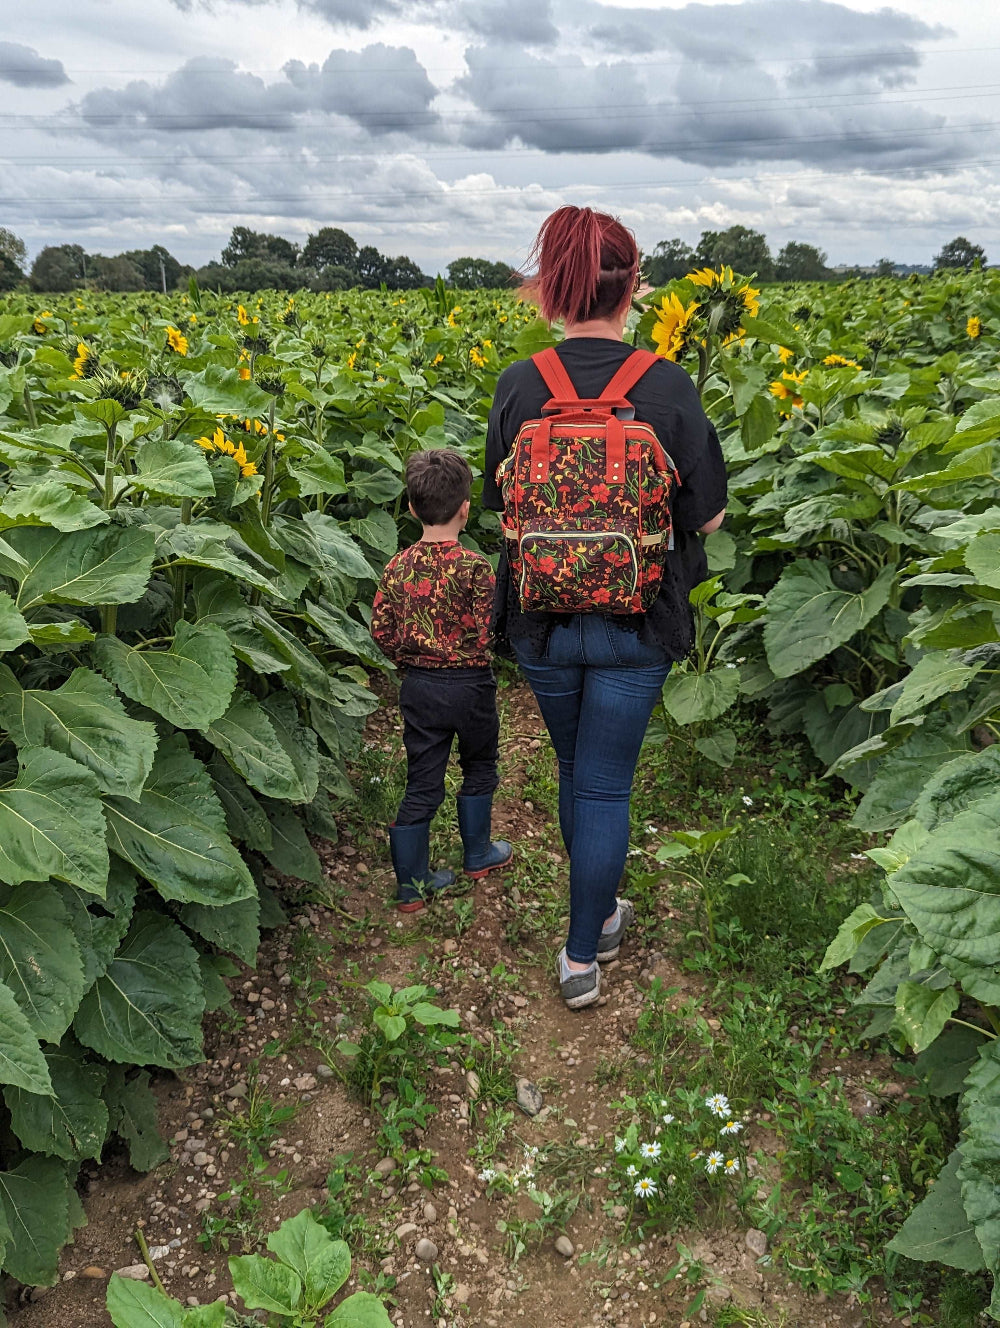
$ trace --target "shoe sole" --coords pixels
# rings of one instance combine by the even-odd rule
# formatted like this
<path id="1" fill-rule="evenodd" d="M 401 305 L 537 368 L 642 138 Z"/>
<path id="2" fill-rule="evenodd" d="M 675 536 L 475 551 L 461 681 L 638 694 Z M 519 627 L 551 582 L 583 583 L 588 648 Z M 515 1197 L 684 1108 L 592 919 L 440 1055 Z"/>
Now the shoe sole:
<path id="1" fill-rule="evenodd" d="M 596 957 L 598 964 L 612 961 L 618 958 L 620 950 L 620 941 L 612 950 L 602 951 L 599 950 Z"/>
<path id="2" fill-rule="evenodd" d="M 513 859 L 514 854 L 513 849 L 505 860 L 487 867 L 473 870 L 463 869 L 465 876 L 473 880 L 482 879 L 494 871 L 503 869 L 510 865 Z"/>
<path id="3" fill-rule="evenodd" d="M 590 991 L 574 997 L 565 997 L 563 998 L 567 1007 L 573 1010 L 584 1008 L 596 1002 L 600 996 L 600 980 L 591 991 Z"/>
<path id="4" fill-rule="evenodd" d="M 426 902 L 422 900 L 407 902 L 396 902 L 396 910 L 403 913 L 414 913 L 426 909 Z"/>

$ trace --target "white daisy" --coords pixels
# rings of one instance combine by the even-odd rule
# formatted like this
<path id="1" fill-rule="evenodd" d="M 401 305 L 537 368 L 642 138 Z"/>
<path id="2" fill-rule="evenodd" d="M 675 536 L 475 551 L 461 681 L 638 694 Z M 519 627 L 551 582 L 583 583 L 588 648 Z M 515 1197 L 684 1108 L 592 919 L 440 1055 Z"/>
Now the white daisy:
<path id="1" fill-rule="evenodd" d="M 738 1159 L 732 1158 L 725 1161 L 725 1174 L 730 1175 L 736 1174 L 740 1169 L 740 1163 Z"/>
<path id="2" fill-rule="evenodd" d="M 661 1145 L 657 1142 L 645 1144 L 640 1145 L 640 1152 L 643 1157 L 650 1159 L 655 1159 L 659 1157 L 662 1150 Z"/>
<path id="3" fill-rule="evenodd" d="M 727 1095 L 720 1093 L 716 1093 L 711 1095 L 705 1099 L 705 1104 L 712 1113 L 718 1117 L 723 1118 L 728 1118 L 731 1114 L 731 1109 Z"/>
<path id="4" fill-rule="evenodd" d="M 706 1172 L 712 1176 L 723 1166 L 724 1160 L 723 1154 L 717 1151 L 713 1151 L 708 1154 L 706 1161 Z"/>
<path id="5" fill-rule="evenodd" d="M 651 1197 L 657 1193 L 657 1187 L 654 1181 L 648 1177 L 644 1177 L 637 1180 L 633 1188 L 635 1195 L 641 1197 Z"/>

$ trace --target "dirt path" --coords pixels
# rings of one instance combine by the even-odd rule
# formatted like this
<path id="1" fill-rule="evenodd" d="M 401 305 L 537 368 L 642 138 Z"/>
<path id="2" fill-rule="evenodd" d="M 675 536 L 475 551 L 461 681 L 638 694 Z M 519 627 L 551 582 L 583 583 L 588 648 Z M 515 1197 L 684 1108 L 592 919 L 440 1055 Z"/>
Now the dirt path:
<path id="1" fill-rule="evenodd" d="M 269 1109 L 295 1108 L 275 1129 L 267 1154 L 274 1188 L 266 1189 L 248 1227 L 248 1244 L 300 1209 L 327 1201 L 327 1176 L 337 1155 L 353 1153 L 368 1177 L 358 1199 L 367 1224 L 353 1268 L 396 1279 L 391 1317 L 399 1327 L 524 1324 L 526 1328 L 577 1328 L 581 1325 L 682 1325 L 691 1291 L 662 1279 L 676 1261 L 676 1236 L 633 1244 L 625 1237 L 625 1212 L 606 1191 L 607 1137 L 614 1131 L 615 1069 L 633 1054 L 629 1045 L 651 971 L 690 994 L 695 986 L 637 938 L 623 947 L 621 962 L 609 966 L 601 1006 L 574 1015 L 560 1001 L 549 969 L 561 936 L 533 911 L 532 870 L 562 854 L 552 823 L 523 796 L 526 767 L 545 738 L 528 692 L 519 687 L 507 693 L 506 787 L 517 791 L 496 806 L 495 831 L 516 841 L 521 859 L 508 874 L 476 884 L 471 914 L 440 906 L 433 929 L 424 915 L 404 919 L 382 904 L 391 891 L 386 851 L 349 832 L 324 854 L 331 882 L 346 887 L 336 910 L 304 900 L 289 926 L 265 940 L 257 970 L 232 979 L 234 1010 L 214 1017 L 207 1036 L 208 1061 L 186 1073 L 156 1080 L 162 1129 L 171 1140 L 171 1158 L 148 1176 L 137 1176 L 119 1154 L 83 1169 L 81 1190 L 89 1221 L 61 1260 L 61 1281 L 52 1289 L 27 1293 L 10 1318 L 14 1328 L 104 1328 L 106 1276 L 139 1260 L 132 1232 L 142 1226 L 168 1291 L 183 1301 L 205 1302 L 231 1290 L 223 1250 L 197 1243 L 205 1218 L 234 1207 L 224 1196 L 240 1179 L 240 1153 L 223 1121 L 255 1097 Z M 439 988 L 438 1004 L 460 1009 L 463 1028 L 481 1037 L 494 1026 L 519 1044 L 511 1069 L 542 1088 L 545 1109 L 532 1120 L 517 1110 L 502 1150 L 515 1164 L 523 1147 L 559 1143 L 583 1199 L 566 1227 L 575 1252 L 567 1259 L 554 1249 L 554 1231 L 514 1263 L 505 1255 L 497 1219 L 536 1212 L 526 1198 L 514 1202 L 488 1198 L 469 1150 L 485 1123 L 458 1059 L 432 1072 L 428 1095 L 438 1110 L 421 1141 L 450 1176 L 430 1192 L 414 1181 L 399 1188 L 395 1169 L 379 1177 L 376 1123 L 316 1054 L 315 1037 L 334 1039 L 345 1014 L 344 983 L 375 977 L 397 986 L 421 980 Z M 875 1311 L 870 1319 L 843 1302 L 809 1302 L 779 1276 L 761 1269 L 741 1229 L 685 1237 L 722 1287 L 715 1300 L 761 1307 L 791 1328 L 829 1328 L 902 1322 Z M 414 1255 L 414 1243 L 425 1236 L 438 1247 L 439 1282 Z M 384 711 L 375 723 L 375 739 L 386 736 L 395 719 Z M 308 989 L 315 1027 L 304 1027 L 303 995 Z M 371 920 L 364 933 L 351 929 L 345 914 Z"/>

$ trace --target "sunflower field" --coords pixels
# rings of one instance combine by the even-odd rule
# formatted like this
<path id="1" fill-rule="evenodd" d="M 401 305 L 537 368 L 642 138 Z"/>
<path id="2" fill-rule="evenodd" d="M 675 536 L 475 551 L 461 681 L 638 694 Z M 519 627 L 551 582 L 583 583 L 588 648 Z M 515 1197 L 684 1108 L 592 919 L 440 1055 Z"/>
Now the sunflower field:
<path id="1" fill-rule="evenodd" d="M 117 1133 L 141 1170 L 162 1160 L 149 1073 L 199 1061 L 203 1013 L 224 1004 L 234 959 L 253 964 L 261 929 L 282 924 L 274 874 L 321 884 L 315 839 L 336 839 L 335 809 L 353 795 L 346 769 L 376 702 L 370 679 L 387 666 L 366 629 L 381 567 L 417 530 L 406 512 L 401 471 L 415 448 L 457 446 L 481 472 L 486 419 L 497 373 L 554 339 L 513 293 L 431 291 L 221 298 L 196 288 L 164 298 L 83 293 L 44 301 L 14 293 L 0 307 L 0 1069 L 5 1107 L 0 1179 L 0 1248 L 4 1270 L 29 1286 L 52 1282 L 59 1250 L 81 1219 L 76 1172 Z M 636 303 L 630 336 L 691 369 L 727 452 L 732 495 L 725 529 L 708 538 L 711 578 L 693 592 L 697 648 L 663 690 L 673 730 L 720 772 L 733 760 L 737 740 L 726 713 L 751 705 L 776 732 L 804 734 L 831 777 L 844 782 L 884 884 L 845 921 L 824 962 L 863 975 L 870 1034 L 914 1055 L 934 1094 L 958 1100 L 962 1132 L 941 1177 L 892 1242 L 897 1252 L 970 1270 L 1000 1266 L 1000 658 L 1000 278 L 992 273 L 760 289 L 726 268 L 696 272 Z M 490 554 L 498 548 L 498 520 L 475 507 L 467 538 Z"/>

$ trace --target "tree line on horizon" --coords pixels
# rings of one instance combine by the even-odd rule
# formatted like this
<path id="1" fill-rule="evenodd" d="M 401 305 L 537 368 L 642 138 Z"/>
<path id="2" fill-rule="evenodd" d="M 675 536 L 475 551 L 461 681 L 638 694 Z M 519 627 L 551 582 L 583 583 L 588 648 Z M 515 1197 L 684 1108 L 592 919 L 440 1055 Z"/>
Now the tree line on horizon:
<path id="1" fill-rule="evenodd" d="M 837 280 L 851 275 L 892 276 L 899 265 L 891 258 L 882 258 L 869 267 L 835 271 L 829 267 L 826 253 L 814 245 L 790 240 L 773 256 L 764 233 L 741 225 L 735 225 L 723 231 L 705 230 L 694 248 L 678 237 L 658 242 L 644 260 L 643 275 L 652 286 L 659 286 L 699 268 L 728 266 L 743 274 L 754 273 L 759 281 L 814 281 Z M 959 236 L 944 245 L 932 261 L 933 271 L 956 269 L 971 270 L 974 266 L 986 267 L 986 256 L 984 247 Z"/>
<path id="2" fill-rule="evenodd" d="M 181 263 L 163 245 L 125 251 L 116 255 L 88 254 L 76 243 L 44 246 L 28 269 L 26 245 L 14 232 L 0 225 L 0 292 L 26 285 L 37 291 L 65 291 L 82 287 L 117 292 L 177 289 L 194 277 L 203 288 L 231 292 L 273 288 L 330 291 L 363 288 L 407 289 L 434 284 L 407 255 L 385 256 L 373 245 L 361 246 L 340 227 L 322 227 L 301 245 L 280 236 L 236 225 L 219 259 L 197 268 Z M 835 280 L 852 275 L 891 276 L 899 265 L 885 257 L 870 267 L 834 272 L 827 264 L 827 255 L 815 245 L 790 240 L 773 256 L 764 233 L 737 224 L 723 231 L 705 230 L 694 247 L 678 237 L 659 241 L 643 259 L 642 276 L 652 287 L 661 286 L 697 268 L 727 265 L 760 281 Z M 462 289 L 492 289 L 509 286 L 519 275 L 508 263 L 461 256 L 447 265 L 447 284 Z M 984 247 L 959 236 L 945 244 L 933 260 L 933 271 L 987 266 Z"/>

